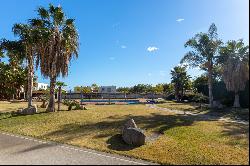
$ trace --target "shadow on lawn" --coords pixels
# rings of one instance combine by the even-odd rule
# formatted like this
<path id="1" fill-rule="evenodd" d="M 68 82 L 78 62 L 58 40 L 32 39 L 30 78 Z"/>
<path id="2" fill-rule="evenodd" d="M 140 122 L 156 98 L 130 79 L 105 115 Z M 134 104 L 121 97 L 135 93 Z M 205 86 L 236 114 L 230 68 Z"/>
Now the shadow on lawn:
<path id="1" fill-rule="evenodd" d="M 124 143 L 119 133 L 121 132 L 121 128 L 129 118 L 133 118 L 138 126 L 145 131 L 150 130 L 150 132 L 155 132 L 163 134 L 168 130 L 175 127 L 186 126 L 191 126 L 194 122 L 199 121 L 216 121 L 220 118 L 219 116 L 207 118 L 203 116 L 197 115 L 165 115 L 154 113 L 150 115 L 146 116 L 135 116 L 129 115 L 120 117 L 114 116 L 109 117 L 109 120 L 90 124 L 73 123 L 64 125 L 58 130 L 44 135 L 44 137 L 53 137 L 57 139 L 57 141 L 64 142 L 68 142 L 74 139 L 80 139 L 84 137 L 84 136 L 88 136 L 93 135 L 93 139 L 102 139 L 107 142 L 107 147 L 112 150 L 121 151 L 127 151 L 133 149 L 137 147 L 131 147 Z M 231 123 L 223 123 L 225 126 L 225 131 L 223 131 L 223 136 L 233 136 L 234 139 L 241 139 L 244 137 L 239 137 L 236 135 L 240 135 L 248 133 L 249 129 L 248 126 L 246 130 L 246 125 L 237 124 L 235 125 Z M 94 135 L 93 133 L 99 133 Z"/>

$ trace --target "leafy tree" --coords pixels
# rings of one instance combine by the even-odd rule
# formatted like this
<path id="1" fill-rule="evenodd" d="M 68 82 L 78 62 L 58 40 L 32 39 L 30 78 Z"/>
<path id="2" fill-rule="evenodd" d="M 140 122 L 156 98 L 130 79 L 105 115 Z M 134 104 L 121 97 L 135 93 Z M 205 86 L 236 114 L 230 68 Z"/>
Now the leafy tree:
<path id="1" fill-rule="evenodd" d="M 174 90 L 174 85 L 171 83 L 168 84 L 168 83 L 164 84 L 163 85 L 163 92 L 167 94 L 172 93 Z"/>
<path id="2" fill-rule="evenodd" d="M 184 91 L 187 86 L 188 82 L 189 84 L 190 77 L 187 73 L 186 71 L 186 67 L 184 66 L 185 67 L 179 66 L 177 66 L 172 69 L 174 70 L 171 70 L 172 80 L 171 82 L 174 84 L 175 94 L 176 100 L 179 101 L 180 101 L 184 94 Z"/>
<path id="3" fill-rule="evenodd" d="M 220 55 L 221 55 L 218 61 L 222 63 L 222 71 L 223 81 L 225 82 L 227 90 L 235 93 L 234 107 L 240 107 L 239 96 L 239 92 L 244 90 L 246 86 L 246 83 L 249 79 L 249 46 L 245 46 L 242 40 L 237 41 L 231 40 L 233 41 L 228 41 L 227 44 L 220 49 Z"/>
<path id="4" fill-rule="evenodd" d="M 209 95 L 208 92 L 208 77 L 206 75 L 202 75 L 200 76 L 195 78 L 193 82 L 193 86 L 194 92 L 198 93 L 202 93 L 202 94 L 207 96 Z"/>
<path id="5" fill-rule="evenodd" d="M 131 94 L 132 93 L 152 93 L 152 89 L 153 89 L 152 85 L 146 84 L 139 84 L 134 86 L 130 89 Z"/>
<path id="6" fill-rule="evenodd" d="M 95 92 L 98 92 L 99 88 L 99 86 L 98 85 L 94 83 L 94 84 L 91 85 L 91 89 Z"/>
<path id="7" fill-rule="evenodd" d="M 91 87 L 87 86 L 83 87 L 82 88 L 82 92 L 85 93 L 91 93 L 92 91 Z"/>
<path id="8" fill-rule="evenodd" d="M 50 97 L 49 104 L 47 108 L 48 112 L 55 112 L 55 97 L 54 97 L 56 82 L 56 78 L 61 75 L 64 77 L 68 75 L 68 69 L 70 61 L 74 57 L 78 58 L 78 34 L 75 25 L 74 19 L 67 19 L 65 15 L 61 6 L 56 7 L 50 4 L 48 9 L 41 7 L 38 10 L 38 18 L 30 20 L 30 23 L 37 33 L 38 39 L 36 43 L 37 51 L 37 60 L 36 65 L 40 64 L 40 68 L 42 75 L 46 78 L 50 78 Z"/>
<path id="9" fill-rule="evenodd" d="M 119 87 L 118 89 L 117 87 L 117 92 L 125 93 L 129 93 L 130 92 L 130 88 L 128 87 Z"/>
<path id="10" fill-rule="evenodd" d="M 58 111 L 62 110 L 61 109 L 61 105 L 62 95 L 62 87 L 68 86 L 63 82 L 58 81 L 56 84 L 58 88 Z"/>
<path id="11" fill-rule="evenodd" d="M 194 67 L 198 67 L 203 70 L 207 72 L 208 78 L 209 98 L 210 107 L 213 107 L 213 98 L 212 87 L 213 73 L 213 69 L 215 61 L 216 56 L 218 52 L 218 50 L 222 42 L 218 39 L 217 31 L 217 27 L 213 24 L 209 27 L 208 33 L 200 33 L 196 34 L 193 38 L 189 39 L 185 44 L 185 47 L 189 47 L 193 49 L 193 51 L 189 51 L 183 58 L 181 61 L 181 64 L 185 62 L 189 64 L 189 66 Z"/>
<path id="12" fill-rule="evenodd" d="M 12 97 L 13 99 L 15 95 L 18 99 L 20 95 L 21 88 L 25 87 L 27 80 L 27 71 L 26 67 L 23 67 L 23 61 L 25 58 L 24 46 L 21 41 L 11 41 L 4 39 L 0 42 L 0 49 L 2 53 L 2 58 L 4 54 L 8 57 L 9 61 L 9 63 L 7 64 L 3 62 L 0 62 L 0 79 L 1 77 L 0 84 L 0 98 L 6 98 L 10 99 Z"/>
<path id="13" fill-rule="evenodd" d="M 161 94 L 163 93 L 164 89 L 163 84 L 158 84 L 154 87 L 153 88 L 154 93 Z"/>

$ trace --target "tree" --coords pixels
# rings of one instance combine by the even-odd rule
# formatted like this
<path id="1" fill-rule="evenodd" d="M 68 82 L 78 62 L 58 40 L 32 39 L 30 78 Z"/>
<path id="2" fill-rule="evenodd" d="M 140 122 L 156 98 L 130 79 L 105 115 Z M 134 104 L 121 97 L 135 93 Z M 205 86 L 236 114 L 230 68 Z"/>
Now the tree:
<path id="1" fill-rule="evenodd" d="M 24 24 L 15 24 L 13 27 L 13 31 L 15 35 L 19 37 L 24 47 L 24 52 L 26 55 L 27 62 L 28 66 L 28 89 L 27 93 L 28 99 L 28 107 L 31 107 L 32 105 L 32 94 L 33 84 L 34 70 L 34 66 L 35 48 L 35 43 L 36 43 L 35 39 L 35 35 L 34 31 L 30 25 Z"/>
<path id="2" fill-rule="evenodd" d="M 163 91 L 165 94 L 169 94 L 173 92 L 174 90 L 174 85 L 171 83 L 168 84 L 168 83 L 164 84 L 163 85 Z"/>
<path id="3" fill-rule="evenodd" d="M 187 74 L 186 69 L 186 67 L 184 66 L 177 66 L 172 69 L 174 70 L 171 70 L 172 80 L 171 82 L 174 84 L 175 94 L 176 100 L 179 101 L 180 101 L 184 94 L 185 86 L 186 88 L 189 82 L 190 78 L 191 77 Z"/>
<path id="4" fill-rule="evenodd" d="M 36 31 L 39 40 L 36 42 L 37 52 L 37 61 L 36 63 L 38 67 L 40 63 L 41 74 L 46 78 L 50 78 L 50 97 L 49 104 L 47 108 L 48 112 L 55 112 L 55 95 L 54 97 L 56 82 L 56 78 L 61 75 L 64 77 L 68 75 L 68 69 L 70 61 L 74 57 L 78 58 L 78 34 L 75 25 L 74 19 L 67 19 L 65 15 L 61 6 L 56 7 L 50 4 L 48 9 L 41 7 L 38 10 L 38 18 L 29 20 L 30 23 Z"/>
<path id="5" fill-rule="evenodd" d="M 249 46 L 245 46 L 242 40 L 234 41 L 233 39 L 232 41 L 228 41 L 227 44 L 220 49 L 220 57 L 218 61 L 222 63 L 222 77 L 224 82 L 225 82 L 227 90 L 235 93 L 234 107 L 238 108 L 239 106 L 240 108 L 239 96 L 239 92 L 244 90 L 246 86 L 246 83 L 249 79 Z"/>
<path id="6" fill-rule="evenodd" d="M 87 86 L 83 86 L 85 87 L 82 87 L 81 91 L 84 93 L 91 93 L 92 91 L 91 87 Z"/>
<path id="7" fill-rule="evenodd" d="M 93 92 L 98 92 L 99 88 L 99 86 L 98 85 L 94 83 L 94 84 L 91 85 L 91 88 Z"/>
<path id="8" fill-rule="evenodd" d="M 163 84 L 157 84 L 154 88 L 153 86 L 154 91 L 153 89 L 154 93 L 162 94 L 164 90 Z"/>
<path id="9" fill-rule="evenodd" d="M 4 39 L 0 42 L 0 49 L 2 53 L 2 58 L 4 54 L 8 57 L 9 64 L 8 62 L 8 64 L 1 62 L 0 63 L 0 74 L 1 78 L 0 83 L 0 98 L 19 98 L 20 96 L 20 92 L 22 87 L 25 87 L 27 80 L 27 68 L 23 66 L 23 62 L 26 56 L 25 53 L 24 46 L 22 42 L 23 41 L 11 41 Z"/>
<path id="10" fill-rule="evenodd" d="M 130 88 L 128 87 L 119 87 L 118 89 L 117 87 L 117 92 L 125 93 L 129 93 L 130 92 Z"/>
<path id="11" fill-rule="evenodd" d="M 58 88 L 58 111 L 62 110 L 60 109 L 61 107 L 62 91 L 62 87 L 68 86 L 63 82 L 58 81 L 56 84 Z"/>
<path id="12" fill-rule="evenodd" d="M 196 36 L 190 39 L 185 43 L 185 47 L 190 47 L 194 50 L 193 51 L 189 51 L 183 58 L 181 61 L 181 63 L 187 62 L 191 67 L 198 67 L 203 70 L 207 72 L 208 78 L 209 98 L 210 107 L 213 107 L 213 97 L 212 88 L 213 70 L 215 59 L 218 52 L 219 46 L 220 46 L 222 42 L 218 39 L 217 31 L 217 27 L 213 24 L 209 27 L 208 33 L 199 33 L 195 35 Z"/>
<path id="13" fill-rule="evenodd" d="M 207 96 L 209 95 L 208 92 L 208 77 L 206 75 L 202 75 L 200 76 L 195 78 L 193 82 L 193 88 L 196 93 L 202 93 L 202 94 Z"/>

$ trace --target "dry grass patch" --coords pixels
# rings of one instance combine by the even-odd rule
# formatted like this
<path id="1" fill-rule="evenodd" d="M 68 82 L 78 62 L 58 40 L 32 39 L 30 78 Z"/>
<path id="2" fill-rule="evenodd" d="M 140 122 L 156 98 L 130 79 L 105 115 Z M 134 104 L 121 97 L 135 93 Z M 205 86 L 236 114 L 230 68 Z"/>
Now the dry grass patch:
<path id="1" fill-rule="evenodd" d="M 204 111 L 207 109 L 203 108 L 202 110 L 200 109 L 200 105 L 197 103 L 185 103 L 170 101 L 165 101 L 165 103 L 159 104 L 156 105 L 163 108 L 166 108 L 172 110 L 190 111 L 199 112 L 197 111 Z"/>
<path id="2" fill-rule="evenodd" d="M 192 116 L 176 115 L 151 109 L 143 105 L 108 105 L 102 106 L 88 105 L 88 110 L 70 111 L 62 111 L 54 113 L 43 113 L 32 115 L 11 117 L 3 119 L 0 118 L 0 130 L 50 140 L 103 151 L 125 155 L 156 162 L 163 164 L 248 164 L 249 159 L 248 154 L 248 140 L 249 126 L 243 125 L 236 125 L 232 123 L 226 123 L 215 121 L 202 121 Z M 130 116 L 134 119 L 138 126 L 144 130 L 148 136 L 156 132 L 162 135 L 156 140 L 140 147 L 134 147 L 128 146 L 122 141 L 120 133 L 120 128 Z"/>

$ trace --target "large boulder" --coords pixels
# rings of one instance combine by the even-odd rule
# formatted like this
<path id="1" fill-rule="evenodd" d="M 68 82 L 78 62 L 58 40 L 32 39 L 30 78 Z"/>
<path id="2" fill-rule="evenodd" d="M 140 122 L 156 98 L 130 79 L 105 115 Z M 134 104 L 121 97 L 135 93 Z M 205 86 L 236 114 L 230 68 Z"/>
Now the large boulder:
<path id="1" fill-rule="evenodd" d="M 131 119 L 127 121 L 124 125 L 122 129 L 122 137 L 124 141 L 125 142 L 130 145 L 137 146 L 141 146 L 145 144 L 146 137 L 142 130 L 138 128 L 137 127 L 137 126 L 133 119 Z"/>
<path id="2" fill-rule="evenodd" d="M 22 114 L 27 115 L 31 115 L 37 113 L 37 106 L 34 104 L 33 106 L 26 108 L 22 110 Z"/>
<path id="3" fill-rule="evenodd" d="M 141 146 L 145 144 L 146 137 L 142 131 L 143 130 L 141 130 L 137 128 L 128 128 L 124 130 L 122 136 L 123 139 L 127 144 L 135 146 Z"/>
<path id="4" fill-rule="evenodd" d="M 124 130 L 130 128 L 137 128 L 137 125 L 136 125 L 134 120 L 132 119 L 130 119 L 123 125 L 122 130 L 122 134 Z"/>

